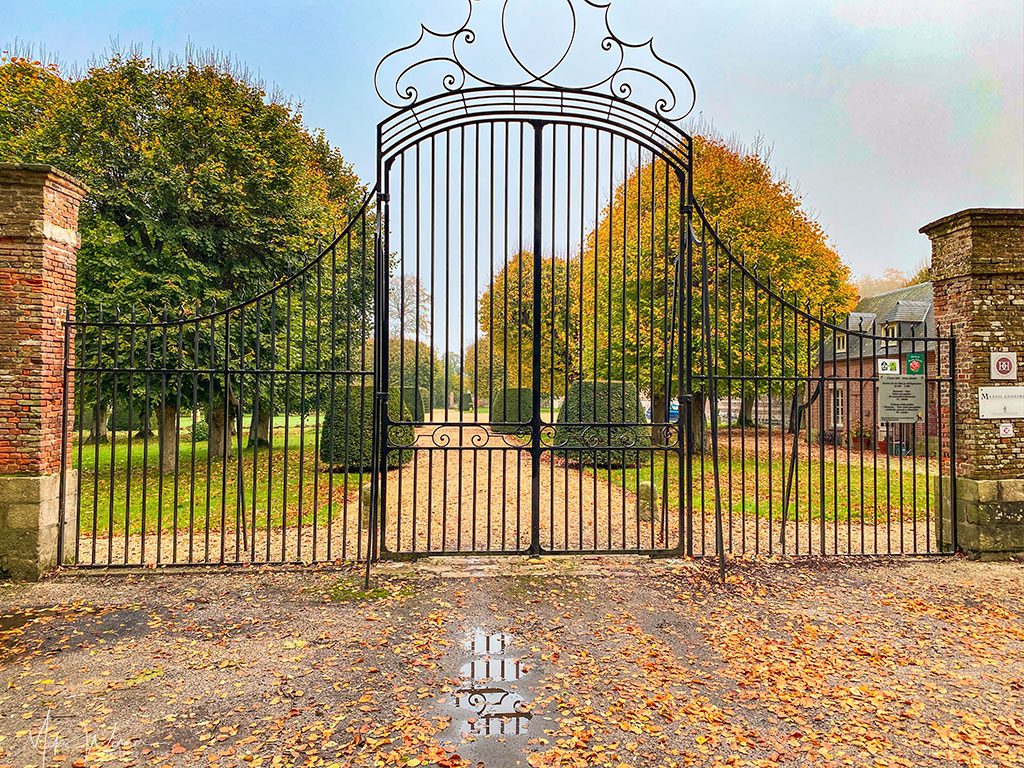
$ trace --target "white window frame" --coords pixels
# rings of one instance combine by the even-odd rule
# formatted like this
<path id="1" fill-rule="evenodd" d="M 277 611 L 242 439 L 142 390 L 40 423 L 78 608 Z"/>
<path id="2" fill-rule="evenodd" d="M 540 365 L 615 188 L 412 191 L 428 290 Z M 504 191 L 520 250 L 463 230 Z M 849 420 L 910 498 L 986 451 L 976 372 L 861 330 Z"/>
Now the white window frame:
<path id="1" fill-rule="evenodd" d="M 840 383 L 834 383 L 832 386 L 832 403 L 831 411 L 833 428 L 838 429 L 843 429 L 845 421 L 845 391 L 844 386 Z"/>
<path id="2" fill-rule="evenodd" d="M 886 323 L 883 328 L 883 334 L 886 339 L 886 347 L 888 348 L 899 345 L 900 341 L 899 334 L 899 327 L 897 323 Z"/>
<path id="3" fill-rule="evenodd" d="M 836 353 L 847 353 L 848 349 L 848 335 L 845 333 L 836 334 L 835 341 L 835 349 Z"/>

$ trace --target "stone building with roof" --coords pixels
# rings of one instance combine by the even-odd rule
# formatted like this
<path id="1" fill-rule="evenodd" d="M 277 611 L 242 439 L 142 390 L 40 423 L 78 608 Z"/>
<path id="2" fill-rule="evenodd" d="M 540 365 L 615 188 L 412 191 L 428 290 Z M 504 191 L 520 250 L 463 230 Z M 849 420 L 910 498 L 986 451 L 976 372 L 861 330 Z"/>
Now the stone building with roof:
<path id="1" fill-rule="evenodd" d="M 845 443 L 847 438 L 856 444 L 881 448 L 898 445 L 905 451 L 921 438 L 937 436 L 948 430 L 948 425 L 940 424 L 937 376 L 940 364 L 946 366 L 948 362 L 938 360 L 932 283 L 926 282 L 863 299 L 840 325 L 846 332 L 839 331 L 826 337 L 822 357 L 824 364 L 825 430 Z M 918 365 L 923 352 L 927 392 L 927 408 L 919 425 L 893 425 L 880 423 L 876 417 L 877 405 L 878 360 L 899 360 L 901 373 L 906 373 L 907 364 Z M 819 408 L 810 408 L 813 429 L 821 429 Z"/>

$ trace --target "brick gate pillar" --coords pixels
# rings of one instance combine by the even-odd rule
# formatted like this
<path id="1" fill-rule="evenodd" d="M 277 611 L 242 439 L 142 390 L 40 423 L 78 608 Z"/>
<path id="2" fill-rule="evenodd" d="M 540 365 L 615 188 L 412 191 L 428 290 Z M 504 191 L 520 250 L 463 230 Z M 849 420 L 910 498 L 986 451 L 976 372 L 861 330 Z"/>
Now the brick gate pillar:
<path id="1" fill-rule="evenodd" d="M 64 373 L 64 322 L 75 306 L 79 205 L 86 191 L 81 183 L 51 166 L 0 164 L 0 574 L 19 580 L 35 579 L 57 564 Z M 69 479 L 68 509 L 73 509 L 75 481 Z"/>
<path id="2" fill-rule="evenodd" d="M 980 418 L 979 389 L 985 387 L 1021 387 L 1024 381 L 994 381 L 991 374 L 991 352 L 1016 352 L 1024 367 L 1024 209 L 971 209 L 945 217 L 919 230 L 931 239 L 935 318 L 943 333 L 951 326 L 956 343 L 955 392 L 958 545 L 966 551 L 980 556 L 1003 557 L 1024 553 L 1024 419 L 1008 417 L 993 420 Z M 951 494 L 943 494 L 945 532 L 951 532 L 949 501 Z M 1015 434 L 1011 437 L 1000 436 L 1001 425 L 1009 425 Z M 1000 394 L 1016 395 L 1024 390 Z"/>

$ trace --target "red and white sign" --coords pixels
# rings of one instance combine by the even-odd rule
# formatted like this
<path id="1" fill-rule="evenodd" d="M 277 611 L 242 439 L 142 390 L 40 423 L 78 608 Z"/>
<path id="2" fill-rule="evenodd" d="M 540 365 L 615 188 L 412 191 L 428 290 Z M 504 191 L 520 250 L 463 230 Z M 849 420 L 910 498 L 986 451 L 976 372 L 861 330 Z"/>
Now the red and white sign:
<path id="1" fill-rule="evenodd" d="M 1018 377 L 1017 352 L 991 352 L 991 369 L 990 373 L 992 381 L 1016 381 Z"/>

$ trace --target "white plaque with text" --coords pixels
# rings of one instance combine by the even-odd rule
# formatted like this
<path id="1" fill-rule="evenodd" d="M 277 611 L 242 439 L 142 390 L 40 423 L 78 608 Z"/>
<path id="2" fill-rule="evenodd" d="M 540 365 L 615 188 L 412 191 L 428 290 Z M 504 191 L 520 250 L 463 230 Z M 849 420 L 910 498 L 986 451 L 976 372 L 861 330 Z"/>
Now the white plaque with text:
<path id="1" fill-rule="evenodd" d="M 1024 386 L 1004 386 L 1002 387 L 983 387 L 979 389 L 979 419 L 1024 419 Z"/>

